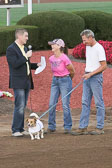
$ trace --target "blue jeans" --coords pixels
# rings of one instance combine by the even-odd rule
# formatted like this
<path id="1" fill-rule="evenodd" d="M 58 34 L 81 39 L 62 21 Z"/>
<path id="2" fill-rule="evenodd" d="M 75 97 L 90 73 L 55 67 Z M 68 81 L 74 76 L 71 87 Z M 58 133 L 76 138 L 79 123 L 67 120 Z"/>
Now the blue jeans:
<path id="1" fill-rule="evenodd" d="M 82 104 L 82 110 L 80 118 L 80 124 L 79 128 L 84 128 L 88 127 L 89 122 L 90 108 L 91 104 L 92 96 L 94 96 L 95 103 L 97 110 L 96 117 L 97 121 L 97 125 L 96 127 L 100 129 L 102 129 L 104 126 L 104 124 L 105 110 L 103 98 L 102 89 L 103 78 L 102 73 L 95 75 L 90 78 L 86 80 L 85 79 L 83 83 L 83 87 Z"/>
<path id="2" fill-rule="evenodd" d="M 13 133 L 18 132 L 23 132 L 24 130 L 24 110 L 26 106 L 28 98 L 28 96 L 30 89 L 13 89 L 14 91 L 15 100 L 15 104 L 13 116 L 12 129 L 12 131 Z"/>
<path id="3" fill-rule="evenodd" d="M 66 94 L 67 96 L 67 93 L 71 91 L 72 87 L 72 81 L 70 77 L 68 76 L 60 78 L 54 77 L 53 77 L 51 89 L 51 93 L 49 107 L 50 108 L 59 101 L 58 100 L 58 99 L 61 94 L 61 98 L 63 98 Z M 70 95 L 69 95 L 62 100 L 62 101 L 64 117 L 64 129 L 70 130 L 72 126 L 72 121 L 70 107 L 69 108 L 70 100 Z M 49 112 L 48 129 L 55 130 L 56 128 L 56 123 L 55 119 L 56 115 L 56 106 L 54 106 Z"/>

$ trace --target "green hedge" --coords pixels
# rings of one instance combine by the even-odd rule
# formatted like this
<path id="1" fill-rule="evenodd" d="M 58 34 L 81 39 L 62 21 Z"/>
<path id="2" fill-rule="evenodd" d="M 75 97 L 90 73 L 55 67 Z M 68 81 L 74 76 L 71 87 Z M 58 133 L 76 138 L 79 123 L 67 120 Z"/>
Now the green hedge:
<path id="1" fill-rule="evenodd" d="M 33 50 L 43 49 L 47 49 L 51 46 L 48 46 L 48 41 L 52 40 L 56 38 L 61 38 L 65 41 L 66 45 L 70 48 L 74 48 L 73 47 L 81 42 L 80 33 L 83 30 L 88 28 L 92 30 L 95 34 L 97 40 L 106 40 L 111 41 L 112 39 L 112 14 L 110 14 L 98 11 L 80 11 L 71 13 L 60 11 L 49 11 L 45 12 L 40 12 L 29 15 L 25 17 L 18 22 L 16 26 L 0 27 L 0 55 L 6 53 L 6 50 L 9 45 L 15 40 L 15 30 L 22 27 L 27 29 L 29 33 L 29 40 L 27 44 L 31 44 L 33 46 Z"/>
<path id="2" fill-rule="evenodd" d="M 17 24 L 18 25 L 23 25 L 21 24 L 28 25 L 33 25 L 38 26 L 40 31 L 39 35 L 39 40 L 38 47 L 42 49 L 46 49 L 49 47 L 47 42 L 56 38 L 62 38 L 65 42 L 68 47 L 71 48 L 75 45 L 81 42 L 80 33 L 84 28 L 85 24 L 83 19 L 79 16 L 71 13 L 59 11 L 50 11 L 48 12 L 40 12 L 29 15 L 21 19 Z M 35 36 L 35 38 L 38 38 L 38 37 Z M 37 49 L 36 47 L 35 49 Z"/>
<path id="3" fill-rule="evenodd" d="M 17 25 L 19 26 L 12 26 L 4 27 L 0 27 L 0 55 L 2 55 L 6 53 L 6 50 L 9 45 L 13 42 L 15 41 L 15 30 L 18 28 L 24 28 L 28 30 L 29 35 L 29 39 L 27 44 L 29 44 L 27 45 L 31 44 L 33 48 L 36 48 L 38 43 L 38 38 L 35 39 L 35 35 L 37 38 L 39 34 L 39 31 L 37 27 L 33 26 L 26 26 L 22 25 L 24 26 L 20 25 L 21 26 Z"/>
<path id="4" fill-rule="evenodd" d="M 106 40 L 111 41 L 112 39 L 112 14 L 106 13 L 99 11 L 92 11 L 88 10 L 90 11 L 81 11 L 73 12 L 73 13 L 78 15 L 82 17 L 84 19 L 85 23 L 85 29 L 91 29 L 95 34 L 97 40 Z"/>

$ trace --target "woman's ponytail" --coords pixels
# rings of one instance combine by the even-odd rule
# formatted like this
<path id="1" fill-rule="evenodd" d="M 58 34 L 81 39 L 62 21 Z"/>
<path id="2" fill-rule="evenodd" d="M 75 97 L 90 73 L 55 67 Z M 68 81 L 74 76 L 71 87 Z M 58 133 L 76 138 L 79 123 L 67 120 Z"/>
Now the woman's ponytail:
<path id="1" fill-rule="evenodd" d="M 68 47 L 64 46 L 66 47 L 62 47 L 61 46 L 60 51 L 66 54 L 67 56 L 68 54 Z"/>

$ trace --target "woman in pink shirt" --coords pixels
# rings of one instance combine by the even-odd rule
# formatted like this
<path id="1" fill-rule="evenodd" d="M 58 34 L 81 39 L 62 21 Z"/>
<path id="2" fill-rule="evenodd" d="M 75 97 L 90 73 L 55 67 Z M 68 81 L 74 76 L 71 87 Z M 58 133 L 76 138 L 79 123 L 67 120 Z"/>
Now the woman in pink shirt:
<path id="1" fill-rule="evenodd" d="M 51 65 L 51 69 L 53 73 L 53 76 L 51 88 L 51 93 L 49 107 L 51 109 L 49 112 L 48 128 L 48 132 L 51 133 L 56 131 L 56 123 L 55 119 L 56 113 L 56 107 L 55 105 L 52 109 L 51 107 L 58 102 L 58 99 L 61 94 L 61 98 L 62 98 L 70 92 L 72 88 L 72 79 L 74 75 L 74 69 L 72 64 L 70 60 L 67 55 L 68 53 L 68 51 L 63 40 L 61 39 L 56 39 L 47 43 L 50 45 L 54 54 L 49 59 Z M 68 95 L 62 100 L 64 119 L 64 131 L 65 133 L 69 133 L 71 132 L 72 122 L 70 107 L 69 108 L 70 100 L 70 95 Z"/>

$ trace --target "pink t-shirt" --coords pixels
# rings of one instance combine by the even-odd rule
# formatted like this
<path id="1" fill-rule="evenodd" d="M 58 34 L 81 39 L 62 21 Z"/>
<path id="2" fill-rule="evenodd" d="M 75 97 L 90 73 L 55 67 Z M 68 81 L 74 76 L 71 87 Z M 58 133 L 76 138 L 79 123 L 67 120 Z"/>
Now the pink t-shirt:
<path id="1" fill-rule="evenodd" d="M 53 55 L 49 58 L 49 60 L 51 64 L 51 68 L 54 76 L 65 76 L 70 74 L 70 73 L 66 67 L 67 65 L 72 64 L 70 60 L 67 56 L 68 55 L 65 55 L 64 53 L 59 57 L 58 58 Z"/>

